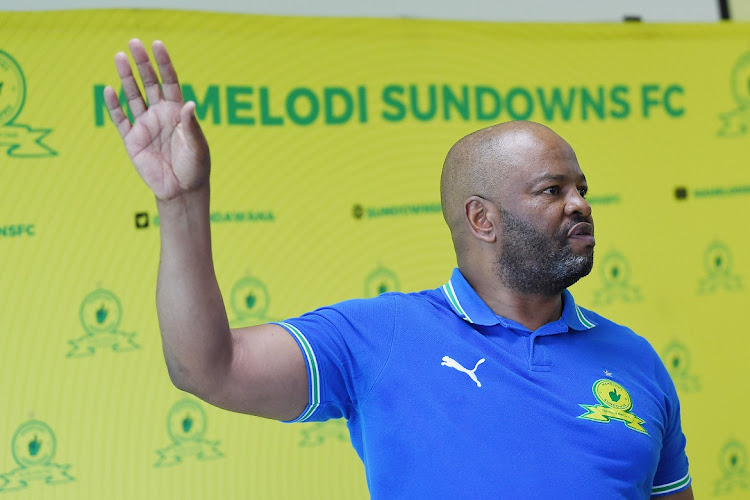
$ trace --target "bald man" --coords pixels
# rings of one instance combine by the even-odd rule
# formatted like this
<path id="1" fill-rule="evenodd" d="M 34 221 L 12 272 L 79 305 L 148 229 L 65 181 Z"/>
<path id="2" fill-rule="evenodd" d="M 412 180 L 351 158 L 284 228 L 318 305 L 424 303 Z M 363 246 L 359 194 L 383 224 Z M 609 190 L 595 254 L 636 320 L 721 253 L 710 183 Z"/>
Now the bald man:
<path id="1" fill-rule="evenodd" d="M 163 43 L 152 44 L 161 83 L 140 40 L 129 43 L 149 104 L 142 98 L 126 55 L 118 52 L 114 60 L 135 122 L 130 123 L 112 87 L 105 88 L 104 99 L 137 171 L 156 196 L 160 219 L 162 253 L 159 266 L 157 306 L 166 363 L 174 385 L 211 403 L 230 410 L 291 422 L 346 418 L 353 446 L 364 462 L 371 498 L 645 498 L 656 496 L 683 499 L 692 497 L 678 397 L 665 368 L 648 342 L 629 330 L 577 305 L 567 288 L 592 270 L 595 233 L 585 178 L 571 147 L 549 127 L 529 122 L 510 122 L 480 130 L 458 141 L 447 155 L 441 179 L 441 201 L 455 246 L 458 267 L 442 287 L 413 294 L 388 293 L 372 299 L 350 300 L 278 323 L 230 330 L 213 267 L 209 218 L 209 149 L 195 116 L 195 103 L 184 103 L 175 71 Z"/>

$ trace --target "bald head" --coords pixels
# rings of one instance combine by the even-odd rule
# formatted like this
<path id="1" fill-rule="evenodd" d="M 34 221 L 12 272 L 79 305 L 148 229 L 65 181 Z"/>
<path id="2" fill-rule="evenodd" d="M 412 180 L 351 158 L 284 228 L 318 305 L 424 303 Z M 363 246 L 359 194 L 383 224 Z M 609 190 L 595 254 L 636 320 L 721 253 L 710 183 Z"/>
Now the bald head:
<path id="1" fill-rule="evenodd" d="M 505 178 L 517 167 L 555 148 L 567 149 L 573 155 L 572 149 L 563 139 L 548 127 L 534 122 L 517 121 L 503 123 L 479 130 L 459 140 L 449 151 L 444 163 L 441 179 L 441 201 L 444 217 L 451 231 L 455 242 L 462 232 L 464 217 L 464 204 L 469 197 L 476 196 L 497 201 L 497 195 Z"/>

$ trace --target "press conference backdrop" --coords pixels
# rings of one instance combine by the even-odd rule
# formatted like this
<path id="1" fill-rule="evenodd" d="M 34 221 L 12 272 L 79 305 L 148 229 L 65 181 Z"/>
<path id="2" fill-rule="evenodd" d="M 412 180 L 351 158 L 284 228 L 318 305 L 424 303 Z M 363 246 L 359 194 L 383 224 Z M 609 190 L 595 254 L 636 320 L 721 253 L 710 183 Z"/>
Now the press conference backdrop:
<path id="1" fill-rule="evenodd" d="M 184 498 L 367 498 L 364 472 L 341 421 L 288 425 L 216 409 L 171 386 L 163 363 L 154 300 L 160 226 L 153 197 L 133 170 L 102 104 L 102 87 L 118 83 L 111 58 L 133 37 L 164 40 L 180 73 L 185 97 L 194 100 L 213 154 L 211 223 L 216 267 L 231 325 L 240 326 L 281 319 L 348 298 L 435 287 L 446 281 L 455 263 L 450 238 L 439 211 L 439 178 L 443 156 L 456 140 L 470 131 L 501 121 L 527 119 L 549 124 L 573 145 L 588 179 L 597 232 L 596 264 L 591 275 L 572 288 L 578 302 L 630 327 L 650 340 L 671 373 L 681 398 L 695 493 L 702 498 L 745 498 L 750 495 L 747 311 L 750 271 L 748 226 L 750 123 L 750 25 L 549 25 L 246 16 L 166 11 L 74 11 L 42 13 L 5 13 L 0 18 L 0 262 L 3 284 L 0 288 L 0 497 L 81 499 Z M 569 401 L 574 415 L 589 401 Z"/>

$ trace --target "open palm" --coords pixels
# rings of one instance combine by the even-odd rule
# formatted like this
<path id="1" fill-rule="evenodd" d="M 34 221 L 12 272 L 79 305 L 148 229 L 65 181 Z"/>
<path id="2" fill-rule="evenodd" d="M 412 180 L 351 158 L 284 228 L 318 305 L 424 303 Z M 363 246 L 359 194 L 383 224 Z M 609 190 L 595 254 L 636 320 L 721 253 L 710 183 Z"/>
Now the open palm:
<path id="1" fill-rule="evenodd" d="M 148 104 L 144 100 L 139 90 L 127 56 L 121 52 L 115 56 L 115 63 L 129 107 L 135 120 L 132 124 L 120 105 L 117 95 L 111 87 L 105 87 L 104 97 L 111 116 L 121 136 L 127 152 L 139 174 L 158 199 L 169 200 L 207 184 L 210 167 L 210 157 L 207 143 L 194 114 L 195 103 L 184 103 L 177 76 L 165 47 L 161 42 L 154 42 L 153 51 L 162 81 L 160 84 L 144 46 L 138 39 L 130 40 L 129 46 L 142 81 Z"/>

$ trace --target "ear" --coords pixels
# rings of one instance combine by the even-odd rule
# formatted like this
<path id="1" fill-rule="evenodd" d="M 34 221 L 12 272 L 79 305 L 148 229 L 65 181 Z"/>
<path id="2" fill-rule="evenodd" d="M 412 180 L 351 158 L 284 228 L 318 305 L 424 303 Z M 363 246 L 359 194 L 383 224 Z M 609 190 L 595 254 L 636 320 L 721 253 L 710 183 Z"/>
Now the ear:
<path id="1" fill-rule="evenodd" d="M 496 221 L 498 221 L 496 206 L 488 200 L 478 196 L 472 196 L 466 200 L 464 206 L 466 219 L 470 230 L 473 235 L 484 242 L 493 243 L 497 241 L 496 226 Z"/>

